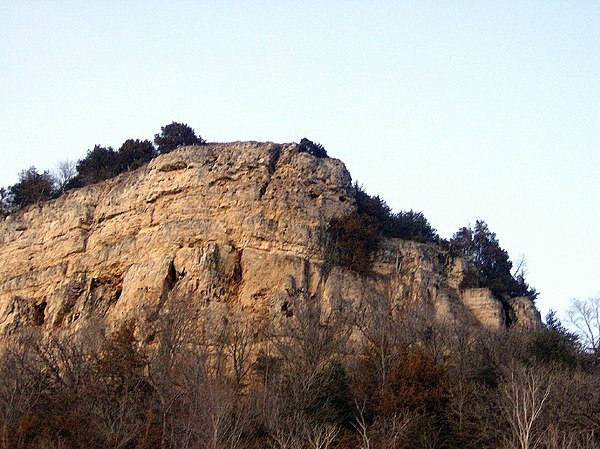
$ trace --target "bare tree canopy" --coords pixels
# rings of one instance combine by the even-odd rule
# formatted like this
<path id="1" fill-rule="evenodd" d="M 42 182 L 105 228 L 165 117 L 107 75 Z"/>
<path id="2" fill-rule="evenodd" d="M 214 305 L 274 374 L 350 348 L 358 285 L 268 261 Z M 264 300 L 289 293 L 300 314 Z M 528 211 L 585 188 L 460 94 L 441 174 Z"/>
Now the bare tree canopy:
<path id="1" fill-rule="evenodd" d="M 77 174 L 76 162 L 66 159 L 58 162 L 54 171 L 54 177 L 57 183 L 59 191 L 62 193 L 64 193 L 68 184 Z"/>
<path id="2" fill-rule="evenodd" d="M 585 299 L 573 298 L 571 301 L 571 305 L 567 313 L 567 322 L 573 326 L 579 334 L 581 342 L 587 350 L 593 353 L 597 353 L 600 349 L 600 296 L 596 296 Z"/>

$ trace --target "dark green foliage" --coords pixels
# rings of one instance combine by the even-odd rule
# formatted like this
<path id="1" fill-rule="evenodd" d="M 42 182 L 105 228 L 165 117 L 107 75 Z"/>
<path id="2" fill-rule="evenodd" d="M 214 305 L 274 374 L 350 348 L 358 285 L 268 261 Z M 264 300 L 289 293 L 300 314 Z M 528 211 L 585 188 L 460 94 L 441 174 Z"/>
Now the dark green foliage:
<path id="1" fill-rule="evenodd" d="M 77 170 L 78 174 L 69 184 L 66 188 L 80 187 L 92 184 L 114 177 L 118 174 L 118 157 L 116 152 L 110 147 L 103 147 L 97 144 L 93 150 L 88 150 L 87 156 L 77 163 Z"/>
<path id="2" fill-rule="evenodd" d="M 371 268 L 373 254 L 375 253 L 379 245 L 380 237 L 376 221 L 371 217 L 365 214 L 361 214 L 356 211 L 343 217 L 332 220 L 329 230 L 332 243 L 332 248 L 327 249 L 327 254 L 332 260 L 334 264 L 344 266 L 358 272 L 368 272 Z"/>
<path id="3" fill-rule="evenodd" d="M 329 231 L 332 247 L 327 249 L 330 260 L 335 264 L 348 267 L 358 272 L 366 272 L 370 270 L 373 256 L 379 245 L 381 236 L 392 238 L 400 238 L 424 243 L 429 242 L 437 242 L 439 239 L 435 231 L 421 212 L 407 211 L 394 214 L 384 200 L 377 196 L 369 196 L 360 185 L 355 183 L 354 188 L 357 211 L 331 221 Z"/>
<path id="4" fill-rule="evenodd" d="M 358 213 L 367 215 L 373 218 L 382 233 L 389 225 L 391 214 L 391 210 L 384 200 L 377 196 L 371 196 L 366 193 L 362 186 L 355 182 L 354 187 L 355 197 Z"/>
<path id="5" fill-rule="evenodd" d="M 536 299 L 539 294 L 535 288 L 529 286 L 525 279 L 523 272 L 518 272 L 514 277 L 514 281 L 512 284 L 511 297 L 527 296 L 534 300 Z"/>
<path id="6" fill-rule="evenodd" d="M 408 211 L 403 211 L 396 213 L 392 213 L 391 208 L 387 205 L 385 201 L 378 196 L 369 196 L 357 182 L 354 186 L 355 192 L 355 196 L 358 212 L 369 216 L 373 218 L 377 224 L 379 230 L 384 237 L 411 240 L 423 243 L 430 242 L 437 242 L 439 238 L 434 228 L 433 229 L 422 212 Z"/>
<path id="7" fill-rule="evenodd" d="M 569 368 L 576 368 L 579 360 L 578 355 L 581 351 L 579 346 L 578 337 L 575 333 L 570 332 L 565 328 L 557 317 L 555 311 L 551 310 L 546 317 L 545 326 L 541 329 L 535 331 L 530 335 L 528 347 L 529 352 L 536 362 L 546 364 L 557 364 Z"/>
<path id="8" fill-rule="evenodd" d="M 155 156 L 156 152 L 153 144 L 149 140 L 127 139 L 119 149 L 117 153 L 117 170 L 119 173 L 136 169 L 148 162 Z"/>
<path id="9" fill-rule="evenodd" d="M 354 406 L 347 375 L 343 365 L 338 360 L 330 365 L 321 376 L 322 380 L 321 385 L 323 386 L 322 390 L 316 399 L 316 405 L 315 410 L 320 422 L 324 422 L 339 424 L 346 428 L 350 428 L 354 413 Z"/>
<path id="10" fill-rule="evenodd" d="M 201 145 L 207 142 L 199 136 L 196 136 L 195 131 L 187 125 L 182 123 L 172 122 L 172 123 L 161 128 L 161 133 L 155 135 L 154 143 L 157 145 L 159 153 L 164 154 L 174 150 L 179 147 L 189 145 Z"/>
<path id="11" fill-rule="evenodd" d="M 298 152 L 305 152 L 310 154 L 318 158 L 326 158 L 328 157 L 327 153 L 325 149 L 321 144 L 312 142 L 312 141 L 306 138 L 302 138 L 298 146 Z"/>
<path id="12" fill-rule="evenodd" d="M 538 293 L 527 285 L 522 272 L 515 276 L 511 273 L 512 265 L 507 252 L 501 248 L 495 234 L 491 232 L 484 221 L 478 220 L 474 228 L 464 227 L 457 232 L 450 241 L 451 254 L 456 257 L 462 257 L 466 263 L 466 271 L 461 288 L 489 288 L 496 297 L 502 300 L 519 296 L 528 296 L 534 300 Z"/>
<path id="13" fill-rule="evenodd" d="M 81 187 L 103 181 L 111 178 L 123 172 L 136 169 L 148 162 L 157 154 L 153 144 L 149 140 L 127 139 L 117 152 L 110 147 L 103 147 L 97 144 L 93 150 L 89 150 L 86 157 L 78 161 L 77 166 L 77 175 L 67 184 L 66 189 Z"/>
<path id="14" fill-rule="evenodd" d="M 392 237 L 415 241 L 423 243 L 430 242 L 436 242 L 438 238 L 436 231 L 429 223 L 422 212 L 404 211 L 391 215 L 387 229 L 384 230 L 384 235 Z"/>
<path id="15" fill-rule="evenodd" d="M 55 181 L 48 171 L 39 174 L 34 166 L 22 171 L 19 175 L 19 182 L 9 188 L 12 197 L 12 201 L 16 207 L 22 207 L 30 204 L 34 204 L 52 198 L 55 192 Z"/>

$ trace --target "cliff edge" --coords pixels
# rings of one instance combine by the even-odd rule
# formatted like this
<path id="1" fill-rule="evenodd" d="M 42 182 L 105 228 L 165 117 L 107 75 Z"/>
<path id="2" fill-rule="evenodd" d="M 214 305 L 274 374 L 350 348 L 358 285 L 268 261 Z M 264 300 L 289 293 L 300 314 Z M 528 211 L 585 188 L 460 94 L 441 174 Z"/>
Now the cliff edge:
<path id="1" fill-rule="evenodd" d="M 251 320 L 275 320 L 290 312 L 295 295 L 307 295 L 323 302 L 325 308 L 350 307 L 385 296 L 395 311 L 418 302 L 430 304 L 439 319 L 466 319 L 494 329 L 506 329 L 507 323 L 524 327 L 540 326 L 539 314 L 528 298 L 517 298 L 504 305 L 484 289 L 460 290 L 461 268 L 438 246 L 394 239 L 384 240 L 374 262 L 372 274 L 364 275 L 327 263 L 327 228 L 332 218 L 347 214 L 355 207 L 351 177 L 341 161 L 299 152 L 296 144 L 238 142 L 181 148 L 152 160 L 148 165 L 104 182 L 69 192 L 54 200 L 27 208 L 0 221 L 0 334 L 7 335 L 31 324 L 48 333 L 60 331 L 74 332 L 94 320 L 101 320 L 110 328 L 133 318 L 143 334 L 162 309 L 178 298 L 186 298 L 194 307 L 235 310 Z"/>

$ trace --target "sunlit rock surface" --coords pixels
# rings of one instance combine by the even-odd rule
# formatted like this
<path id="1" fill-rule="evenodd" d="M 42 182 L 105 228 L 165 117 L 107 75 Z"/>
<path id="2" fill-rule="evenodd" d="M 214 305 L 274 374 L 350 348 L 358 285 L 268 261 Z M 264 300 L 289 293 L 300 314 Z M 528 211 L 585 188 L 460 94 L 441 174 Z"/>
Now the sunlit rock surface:
<path id="1" fill-rule="evenodd" d="M 102 320 L 109 328 L 133 318 L 142 332 L 174 298 L 184 298 L 197 308 L 212 307 L 237 311 L 252 320 L 272 320 L 286 313 L 287 302 L 299 293 L 322 301 L 324 310 L 339 307 L 359 307 L 363 303 L 384 298 L 399 313 L 409 305 L 421 301 L 432 305 L 438 319 L 464 318 L 500 330 L 510 321 L 525 327 L 539 327 L 539 314 L 527 297 L 512 300 L 509 321 L 499 302 L 487 291 L 460 290 L 461 266 L 438 247 L 399 240 L 385 240 L 376 258 L 372 274 L 362 276 L 327 262 L 326 230 L 330 220 L 354 209 L 351 178 L 342 162 L 298 152 L 296 144 L 241 142 L 182 148 L 152 160 L 147 166 L 107 181 L 70 192 L 53 201 L 30 207 L 0 221 L 0 335 L 14 332 L 28 324 L 48 332 L 75 332 L 91 320 Z"/>

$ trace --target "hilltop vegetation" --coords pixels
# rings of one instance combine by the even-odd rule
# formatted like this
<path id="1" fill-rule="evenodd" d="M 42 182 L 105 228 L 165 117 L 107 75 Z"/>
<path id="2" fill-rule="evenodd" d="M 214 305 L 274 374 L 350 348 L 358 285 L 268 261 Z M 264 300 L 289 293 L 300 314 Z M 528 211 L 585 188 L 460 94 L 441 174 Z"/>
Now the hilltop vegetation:
<path id="1" fill-rule="evenodd" d="M 202 145 L 206 143 L 204 139 L 196 135 L 194 130 L 186 124 L 173 122 L 161 128 L 161 132 L 155 135 L 154 143 L 148 140 L 132 139 L 127 139 L 118 150 L 108 147 L 97 145 L 75 164 L 68 161 L 59 162 L 55 175 L 47 171 L 40 174 L 34 166 L 22 171 L 19 175 L 19 182 L 7 188 L 0 189 L 0 215 L 6 215 L 28 205 L 55 198 L 70 189 L 83 187 L 92 184 L 111 178 L 123 172 L 134 170 L 148 162 L 159 154 L 167 153 L 178 147 L 188 145 Z"/>
<path id="2" fill-rule="evenodd" d="M 462 284 L 462 288 L 489 288 L 497 298 L 502 300 L 522 296 L 527 296 L 532 299 L 536 298 L 538 294 L 534 288 L 530 288 L 525 279 L 525 274 L 522 264 L 513 274 L 512 270 L 513 265 L 507 252 L 500 247 L 496 234 L 489 230 L 488 226 L 483 220 L 477 220 L 474 228 L 466 227 L 461 228 L 452 238 L 449 243 L 451 254 L 456 257 L 461 257 L 466 265 L 466 271 Z"/>

